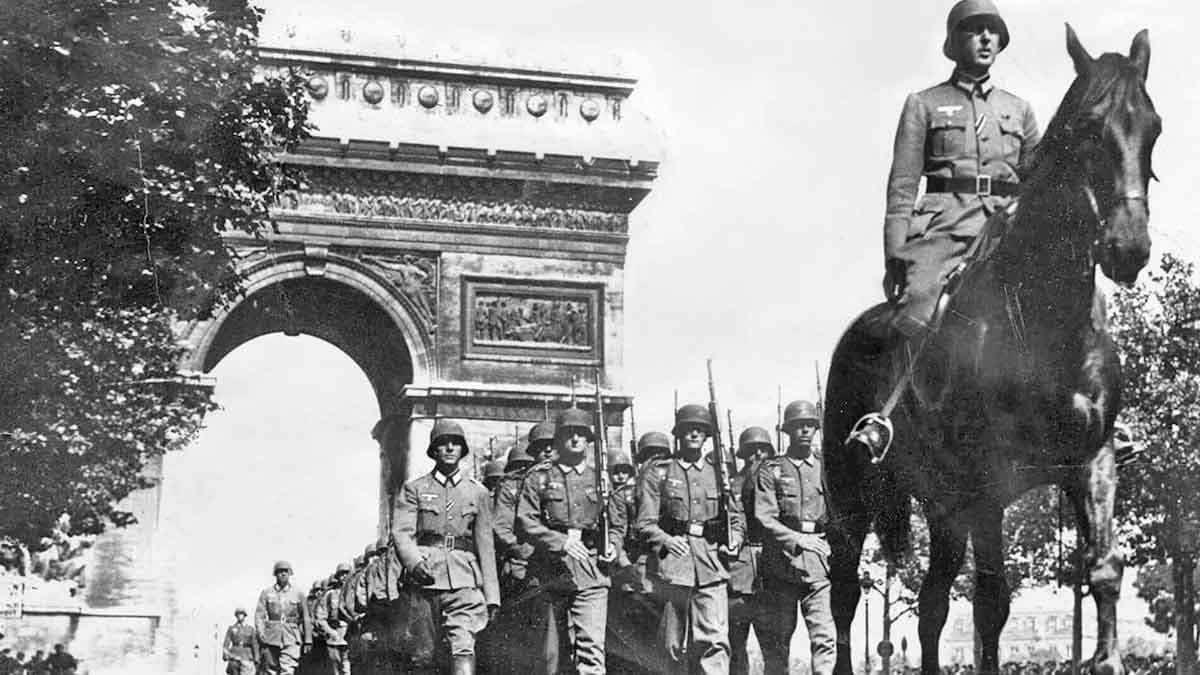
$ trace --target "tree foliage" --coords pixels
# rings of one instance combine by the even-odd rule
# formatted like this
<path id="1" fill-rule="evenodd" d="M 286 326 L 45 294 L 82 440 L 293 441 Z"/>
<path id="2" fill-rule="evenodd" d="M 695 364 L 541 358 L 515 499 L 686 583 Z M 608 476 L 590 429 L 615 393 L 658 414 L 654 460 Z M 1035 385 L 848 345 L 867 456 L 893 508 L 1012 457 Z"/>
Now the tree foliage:
<path id="1" fill-rule="evenodd" d="M 1167 253 L 1145 282 L 1117 293 L 1111 319 L 1122 356 L 1124 378 L 1123 413 L 1142 449 L 1136 460 L 1122 468 L 1118 507 L 1122 512 L 1123 538 L 1129 547 L 1133 564 L 1168 563 L 1179 573 L 1170 573 L 1171 597 L 1169 603 L 1161 596 L 1169 584 L 1153 582 L 1162 575 L 1149 573 L 1139 580 L 1146 585 L 1138 593 L 1151 601 L 1151 625 L 1161 629 L 1175 622 L 1181 661 L 1194 659 L 1194 613 L 1190 611 L 1178 617 L 1178 607 L 1195 607 L 1194 585 L 1189 578 L 1196 565 L 1197 527 L 1200 520 L 1200 457 L 1195 450 L 1200 437 L 1196 421 L 1200 416 L 1200 288 L 1193 265 Z"/>
<path id="2" fill-rule="evenodd" d="M 131 518 L 113 505 L 145 482 L 141 475 L 147 460 L 185 442 L 199 428 L 203 414 L 213 408 L 210 390 L 172 385 L 183 353 L 172 325 L 204 315 L 238 291 L 233 262 L 221 239 L 222 231 L 261 229 L 277 192 L 294 184 L 271 160 L 272 153 L 298 143 L 308 131 L 301 74 L 268 77 L 255 73 L 254 51 L 261 12 L 241 0 L 11 0 L 0 4 L 0 198 L 0 334 L 0 459 L 8 469 L 0 480 L 0 532 L 34 544 L 64 512 L 78 532 L 99 532 L 107 523 L 126 524 Z"/>

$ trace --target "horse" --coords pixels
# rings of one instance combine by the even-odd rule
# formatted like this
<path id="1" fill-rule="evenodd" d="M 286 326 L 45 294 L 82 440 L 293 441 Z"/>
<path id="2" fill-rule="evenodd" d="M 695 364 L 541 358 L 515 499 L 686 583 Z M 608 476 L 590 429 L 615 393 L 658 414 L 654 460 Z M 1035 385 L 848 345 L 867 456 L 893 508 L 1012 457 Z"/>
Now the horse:
<path id="1" fill-rule="evenodd" d="M 1071 503 L 1085 546 L 1086 579 L 1097 608 L 1097 644 L 1092 669 L 1100 675 L 1123 673 L 1116 638 L 1116 608 L 1123 568 L 1112 527 L 1116 482 L 1112 431 L 1120 403 L 1120 362 L 1108 330 L 1104 298 L 1096 283 L 1096 267 L 1118 284 L 1132 284 L 1150 256 L 1147 189 L 1152 173 L 1151 154 L 1162 125 L 1145 88 L 1151 46 L 1145 29 L 1135 36 L 1128 56 L 1109 52 L 1093 59 L 1067 24 L 1067 47 L 1076 75 L 1044 137 L 1025 167 L 1022 194 L 1006 214 L 988 220 L 981 237 L 987 239 L 944 304 L 943 322 L 915 358 L 889 324 L 894 310 L 885 303 L 867 310 L 843 333 L 831 361 L 824 420 L 824 476 L 830 513 L 832 607 L 838 636 L 836 674 L 851 675 L 850 627 L 861 592 L 857 572 L 865 535 L 874 526 L 884 552 L 893 563 L 906 553 L 912 502 L 920 503 L 929 527 L 929 561 L 917 602 L 922 674 L 939 673 L 938 641 L 947 618 L 950 588 L 964 561 L 966 541 L 971 540 L 976 571 L 973 612 L 981 647 L 981 673 L 999 672 L 998 640 L 1008 616 L 1010 595 L 1003 572 L 1004 554 L 1001 526 L 1005 506 L 1035 486 L 1058 485 Z M 896 441 L 881 460 L 847 438 L 865 412 L 878 410 L 905 373 L 911 375 L 894 414 Z"/>

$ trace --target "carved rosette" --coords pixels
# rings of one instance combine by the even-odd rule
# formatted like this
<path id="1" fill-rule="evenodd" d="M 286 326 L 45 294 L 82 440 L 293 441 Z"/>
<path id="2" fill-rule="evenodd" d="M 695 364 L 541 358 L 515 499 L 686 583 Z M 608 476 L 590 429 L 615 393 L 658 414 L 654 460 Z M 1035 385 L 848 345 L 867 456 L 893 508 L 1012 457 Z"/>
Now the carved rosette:
<path id="1" fill-rule="evenodd" d="M 276 208 L 285 211 L 313 214 L 408 219 L 468 224 L 497 224 L 561 230 L 624 233 L 628 232 L 628 214 L 620 209 L 621 204 L 587 196 L 575 187 L 550 185 L 534 190 L 521 181 L 449 176 L 437 176 L 350 170 L 310 169 L 305 172 L 306 189 L 287 191 L 280 196 Z"/>

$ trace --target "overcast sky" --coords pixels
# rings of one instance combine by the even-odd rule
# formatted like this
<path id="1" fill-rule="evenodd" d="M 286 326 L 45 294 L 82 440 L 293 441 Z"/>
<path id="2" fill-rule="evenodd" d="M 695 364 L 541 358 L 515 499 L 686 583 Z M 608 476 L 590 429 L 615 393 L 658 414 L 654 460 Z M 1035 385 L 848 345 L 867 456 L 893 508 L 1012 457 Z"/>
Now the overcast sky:
<path id="1" fill-rule="evenodd" d="M 825 368 L 839 333 L 858 311 L 881 299 L 881 235 L 885 181 L 896 122 L 905 95 L 945 79 L 952 67 L 939 53 L 949 2 L 779 2 L 515 1 L 499 3 L 279 0 L 268 3 L 267 22 L 344 26 L 361 33 L 416 35 L 426 44 L 512 46 L 548 59 L 616 53 L 640 81 L 633 100 L 665 132 L 667 158 L 653 192 L 633 214 L 626 274 L 625 391 L 637 398 L 639 431 L 668 428 L 673 389 L 686 401 L 705 397 L 704 358 L 715 357 L 722 402 L 733 410 L 737 425 L 774 425 L 776 386 L 783 385 L 785 399 L 813 396 L 813 361 Z M 178 551 L 193 586 L 214 607 L 227 607 L 239 593 L 246 603 L 268 579 L 274 557 L 293 556 L 306 582 L 362 548 L 374 530 L 378 458 L 368 432 L 378 415 L 368 385 L 349 359 L 313 339 L 275 336 L 242 346 L 217 368 L 219 398 L 228 411 L 211 416 L 208 431 L 188 459 L 173 458 L 166 477 L 191 486 L 170 507 L 189 535 Z M 997 83 L 1032 102 L 1043 130 L 1073 76 L 1064 47 L 1064 23 L 1069 20 L 1090 52 L 1127 51 L 1135 31 L 1149 27 L 1153 51 L 1148 90 L 1165 122 L 1154 165 L 1163 182 L 1150 188 L 1155 252 L 1170 250 L 1196 260 L 1200 248 L 1194 187 L 1200 183 L 1195 159 L 1198 56 L 1190 29 L 1198 10 L 1179 1 L 1009 0 L 1000 4 L 1013 38 L 993 72 Z M 205 523 L 218 517 L 230 523 L 228 544 L 212 552 Z M 239 471 L 218 470 L 212 462 L 241 466 Z"/>

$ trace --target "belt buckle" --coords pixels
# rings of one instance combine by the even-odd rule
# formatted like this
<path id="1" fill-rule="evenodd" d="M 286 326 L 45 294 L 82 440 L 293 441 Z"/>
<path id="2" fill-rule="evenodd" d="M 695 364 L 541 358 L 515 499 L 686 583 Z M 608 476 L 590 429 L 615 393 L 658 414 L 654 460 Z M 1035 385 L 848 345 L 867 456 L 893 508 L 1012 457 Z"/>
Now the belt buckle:
<path id="1" fill-rule="evenodd" d="M 687 531 L 689 535 L 693 536 L 700 537 L 704 536 L 704 527 L 703 523 L 697 523 L 693 522 L 688 524 Z"/>
<path id="2" fill-rule="evenodd" d="M 979 196 L 992 196 L 992 177 L 988 175 L 980 175 L 976 177 L 976 194 Z"/>
<path id="3" fill-rule="evenodd" d="M 453 549 L 455 546 L 455 536 L 451 535 L 443 535 L 443 547 L 447 549 Z"/>
<path id="4" fill-rule="evenodd" d="M 800 532 L 805 533 L 815 533 L 816 529 L 815 523 L 810 521 L 804 521 L 800 523 Z"/>

